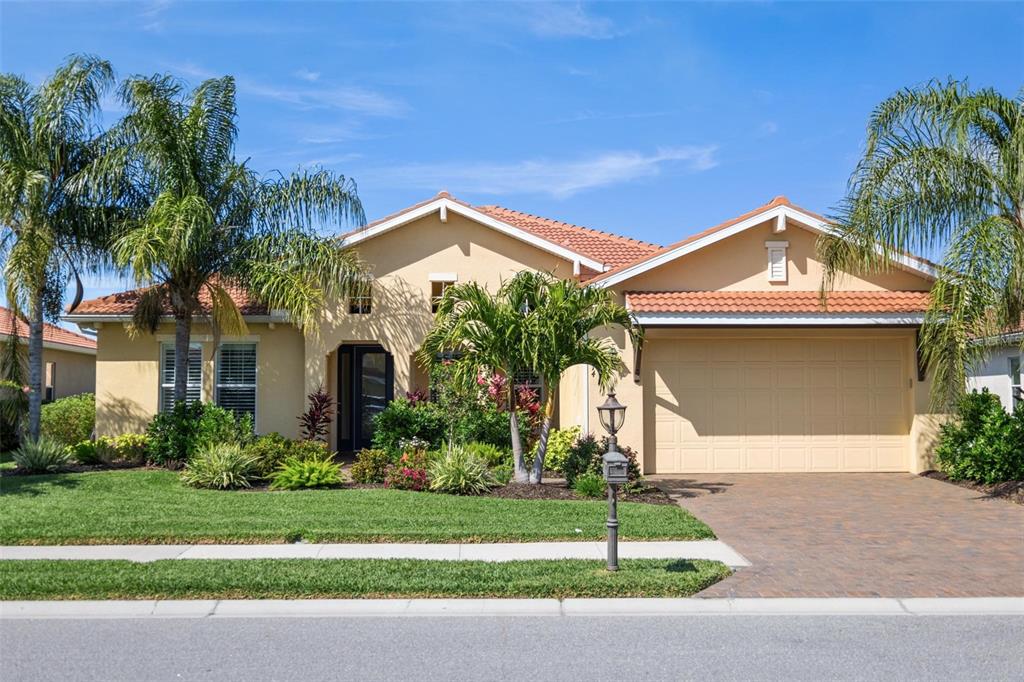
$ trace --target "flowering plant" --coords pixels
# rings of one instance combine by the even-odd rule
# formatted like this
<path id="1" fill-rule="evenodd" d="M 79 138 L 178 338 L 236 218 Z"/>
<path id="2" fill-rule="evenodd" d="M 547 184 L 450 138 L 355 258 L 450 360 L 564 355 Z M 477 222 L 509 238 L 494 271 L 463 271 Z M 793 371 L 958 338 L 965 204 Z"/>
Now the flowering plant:
<path id="1" fill-rule="evenodd" d="M 418 491 L 426 489 L 428 484 L 426 451 L 419 449 L 404 453 L 396 464 L 390 465 L 386 471 L 384 485 L 388 488 L 403 490 L 414 490 Z"/>

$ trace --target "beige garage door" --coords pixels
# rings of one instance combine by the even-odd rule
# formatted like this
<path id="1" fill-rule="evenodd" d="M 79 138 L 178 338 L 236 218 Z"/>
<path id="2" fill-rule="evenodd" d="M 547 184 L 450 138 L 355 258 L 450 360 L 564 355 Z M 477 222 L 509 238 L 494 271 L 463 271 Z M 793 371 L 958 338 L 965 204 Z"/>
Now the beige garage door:
<path id="1" fill-rule="evenodd" d="M 910 391 L 906 362 L 907 341 L 900 338 L 724 339 L 652 340 L 645 349 L 645 404 L 654 423 L 655 467 L 658 473 L 737 472 L 906 471 L 908 467 Z"/>

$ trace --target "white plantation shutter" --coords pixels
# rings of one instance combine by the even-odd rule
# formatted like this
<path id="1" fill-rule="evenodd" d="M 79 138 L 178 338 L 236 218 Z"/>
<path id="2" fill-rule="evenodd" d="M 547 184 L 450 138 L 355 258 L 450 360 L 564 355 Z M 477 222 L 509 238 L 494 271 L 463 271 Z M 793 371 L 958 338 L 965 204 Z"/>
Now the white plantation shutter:
<path id="1" fill-rule="evenodd" d="M 218 352 L 216 374 L 216 402 L 219 406 L 229 410 L 239 416 L 247 413 L 252 415 L 255 422 L 257 374 L 256 363 L 256 344 L 222 344 Z"/>
<path id="2" fill-rule="evenodd" d="M 783 247 L 773 247 L 768 249 L 769 261 L 769 281 L 778 282 L 783 282 L 787 279 L 786 256 L 786 249 Z"/>
<path id="3" fill-rule="evenodd" d="M 162 344 L 161 349 L 161 376 L 160 409 L 162 413 L 172 410 L 174 405 L 175 359 L 175 349 L 173 344 Z M 186 399 L 188 403 L 201 401 L 202 381 L 202 356 L 201 345 L 192 345 L 189 349 L 189 360 Z"/>

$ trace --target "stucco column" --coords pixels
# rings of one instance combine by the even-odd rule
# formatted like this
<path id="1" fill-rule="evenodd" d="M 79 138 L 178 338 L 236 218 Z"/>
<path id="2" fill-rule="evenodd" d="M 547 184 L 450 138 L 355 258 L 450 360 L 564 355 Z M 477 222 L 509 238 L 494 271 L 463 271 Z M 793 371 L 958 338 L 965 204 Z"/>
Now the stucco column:
<path id="1" fill-rule="evenodd" d="M 315 335 L 305 335 L 304 340 L 304 357 L 305 363 L 304 386 L 304 396 L 313 392 L 320 386 L 326 387 L 330 385 L 327 372 L 329 350 L 323 345 L 323 341 Z M 299 410 L 305 409 L 304 403 Z"/>

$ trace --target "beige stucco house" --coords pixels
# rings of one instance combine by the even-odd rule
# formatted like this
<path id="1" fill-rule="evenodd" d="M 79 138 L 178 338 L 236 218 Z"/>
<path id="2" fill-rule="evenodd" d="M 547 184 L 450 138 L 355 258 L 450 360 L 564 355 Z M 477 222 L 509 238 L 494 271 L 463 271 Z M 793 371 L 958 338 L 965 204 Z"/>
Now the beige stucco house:
<path id="1" fill-rule="evenodd" d="M 96 342 L 93 338 L 44 322 L 43 343 L 43 379 L 44 401 L 47 402 L 72 395 L 95 392 Z M 28 344 L 28 326 L 25 321 L 14 316 L 9 308 L 0 307 L 0 343 L 16 335 L 20 343 Z"/>
<path id="2" fill-rule="evenodd" d="M 646 329 L 647 343 L 639 354 L 622 334 L 612 333 L 628 370 L 616 389 L 629 411 L 619 440 L 639 450 L 646 473 L 813 471 L 918 471 L 925 467 L 938 419 L 928 411 L 928 384 L 916 354 L 916 338 L 933 280 L 932 265 L 908 255 L 890 273 L 843 277 L 824 309 L 819 302 L 822 267 L 815 254 L 815 239 L 828 228 L 825 219 L 780 197 L 734 219 L 666 247 L 493 206 L 471 206 L 443 193 L 341 237 L 344 246 L 356 249 L 372 271 L 373 285 L 369 297 L 335 302 L 314 327 L 298 330 L 284 315 L 251 302 L 241 289 L 234 292 L 248 322 L 248 336 L 224 339 L 217 350 L 202 323 L 194 331 L 195 370 L 189 384 L 194 397 L 254 411 L 257 431 L 294 435 L 305 394 L 322 384 L 337 398 L 342 409 L 332 437 L 339 450 L 355 449 L 368 442 L 372 416 L 392 397 L 426 385 L 427 377 L 413 358 L 432 320 L 432 302 L 450 282 L 475 280 L 492 288 L 522 269 L 545 271 L 612 290 Z M 97 330 L 98 433 L 140 430 L 164 402 L 174 378 L 171 322 L 155 335 L 132 338 L 125 331 L 136 294 L 128 292 L 83 302 L 67 319 Z M 605 399 L 584 366 L 569 370 L 559 387 L 557 418 L 561 426 L 579 425 L 586 431 L 599 429 L 595 408 Z"/>

